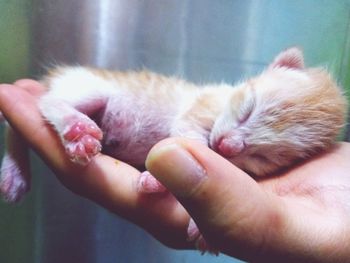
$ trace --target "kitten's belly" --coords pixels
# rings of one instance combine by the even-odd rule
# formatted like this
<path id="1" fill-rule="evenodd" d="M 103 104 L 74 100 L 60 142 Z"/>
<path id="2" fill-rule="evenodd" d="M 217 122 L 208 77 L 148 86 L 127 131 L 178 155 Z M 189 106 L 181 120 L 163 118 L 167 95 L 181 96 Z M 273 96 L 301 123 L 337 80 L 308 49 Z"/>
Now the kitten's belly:
<path id="1" fill-rule="evenodd" d="M 146 158 L 148 153 L 153 146 L 158 142 L 163 139 L 169 137 L 169 135 L 161 134 L 154 134 L 154 136 L 146 137 L 148 136 L 138 136 L 132 137 L 132 134 L 122 133 L 103 133 L 107 139 L 103 140 L 102 148 L 102 152 L 124 162 L 136 167 L 143 167 Z"/>
<path id="2" fill-rule="evenodd" d="M 161 109 L 155 110 L 150 109 L 144 110 L 136 110 L 129 107 L 127 111 L 122 108 L 116 109 L 114 106 L 112 110 L 106 110 L 100 122 L 100 126 L 103 132 L 102 152 L 115 158 L 128 163 L 139 168 L 143 166 L 148 153 L 153 146 L 162 139 L 169 137 L 170 125 L 170 120 L 167 114 L 162 114 Z"/>

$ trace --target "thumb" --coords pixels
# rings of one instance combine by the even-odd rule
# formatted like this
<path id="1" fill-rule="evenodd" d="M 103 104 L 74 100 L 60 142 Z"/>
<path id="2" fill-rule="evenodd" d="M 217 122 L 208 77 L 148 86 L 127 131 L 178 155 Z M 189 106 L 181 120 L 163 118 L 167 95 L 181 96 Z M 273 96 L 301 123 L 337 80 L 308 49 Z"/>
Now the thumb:
<path id="1" fill-rule="evenodd" d="M 180 138 L 171 138 L 158 143 L 149 153 L 146 164 L 148 170 L 175 195 L 195 221 L 206 240 L 211 246 L 218 249 L 227 254 L 238 257 L 251 259 L 260 252 L 269 234 L 272 224 L 275 228 L 280 219 L 279 209 L 273 197 L 263 191 L 256 181 L 222 157 L 200 143 Z"/>

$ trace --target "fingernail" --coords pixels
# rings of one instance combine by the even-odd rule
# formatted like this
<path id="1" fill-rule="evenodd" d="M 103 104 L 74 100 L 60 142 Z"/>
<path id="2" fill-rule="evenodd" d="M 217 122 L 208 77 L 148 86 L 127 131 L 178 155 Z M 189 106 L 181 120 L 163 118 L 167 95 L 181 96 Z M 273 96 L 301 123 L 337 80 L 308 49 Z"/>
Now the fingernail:
<path id="1" fill-rule="evenodd" d="M 174 194 L 179 197 L 188 197 L 193 191 L 207 175 L 205 170 L 191 154 L 180 146 L 176 144 L 169 144 L 157 148 L 151 151 L 148 156 L 146 162 L 146 166 L 149 171 Z"/>

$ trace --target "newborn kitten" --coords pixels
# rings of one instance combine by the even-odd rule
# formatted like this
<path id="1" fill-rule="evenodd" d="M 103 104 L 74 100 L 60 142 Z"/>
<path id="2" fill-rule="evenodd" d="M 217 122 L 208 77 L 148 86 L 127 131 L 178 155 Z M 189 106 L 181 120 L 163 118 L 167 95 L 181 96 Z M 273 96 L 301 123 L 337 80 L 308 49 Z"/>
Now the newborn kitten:
<path id="1" fill-rule="evenodd" d="M 68 155 L 72 161 L 85 165 L 97 154 L 101 151 L 136 167 L 143 167 L 147 154 L 153 145 L 165 138 L 173 136 L 181 136 L 197 140 L 208 146 L 251 175 L 256 176 L 271 175 L 280 169 L 287 167 L 299 160 L 308 158 L 330 147 L 343 125 L 346 112 L 346 101 L 337 85 L 324 68 L 304 68 L 302 52 L 296 48 L 291 48 L 280 53 L 264 72 L 259 75 L 233 86 L 226 84 L 214 84 L 198 86 L 177 78 L 163 76 L 149 72 L 115 72 L 82 67 L 59 67 L 52 70 L 41 81 L 48 87 L 48 91 L 40 100 L 39 106 L 44 117 L 54 128 L 60 137 Z M 0 188 L 7 201 L 17 201 L 28 188 L 26 172 L 16 162 L 15 149 L 10 149 L 11 156 L 6 155 L 3 161 Z M 165 190 L 147 171 L 140 179 L 140 192 L 155 192 Z"/>
<path id="2" fill-rule="evenodd" d="M 117 72 L 79 67 L 57 67 L 49 72 L 42 81 L 48 88 L 47 93 L 40 99 L 39 106 L 44 117 L 55 129 L 60 137 L 68 155 L 72 161 L 85 165 L 102 149 L 103 152 L 137 167 L 143 167 L 146 156 L 153 145 L 166 137 L 179 136 L 195 139 L 205 144 L 251 175 L 258 176 L 270 175 L 282 168 L 292 165 L 295 161 L 307 158 L 328 148 L 334 141 L 344 123 L 346 111 L 346 102 L 340 90 L 327 72 L 320 68 L 304 68 L 302 51 L 296 48 L 291 48 L 280 53 L 264 72 L 257 76 L 234 86 L 223 84 L 215 84 L 198 86 L 180 79 L 167 77 L 146 71 L 140 72 Z M 17 165 L 16 169 L 4 169 L 1 179 L 1 189 L 10 188 L 7 177 L 21 176 L 21 168 Z M 14 149 L 10 149 L 12 162 L 16 163 Z M 5 155 L 3 167 L 8 167 L 9 156 Z"/>

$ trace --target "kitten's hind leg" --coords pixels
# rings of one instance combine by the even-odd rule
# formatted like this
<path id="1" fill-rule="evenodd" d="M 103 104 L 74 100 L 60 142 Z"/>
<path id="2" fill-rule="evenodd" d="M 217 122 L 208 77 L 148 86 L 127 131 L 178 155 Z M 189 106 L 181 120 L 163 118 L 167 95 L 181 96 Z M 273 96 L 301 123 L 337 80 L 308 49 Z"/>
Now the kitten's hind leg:
<path id="1" fill-rule="evenodd" d="M 17 202 L 21 200 L 25 193 L 29 191 L 31 178 L 30 177 L 29 158 L 29 154 L 28 147 L 19 135 L 11 128 L 8 125 L 6 128 L 6 147 L 4 156 L 1 164 L 0 185 L 0 191 L 5 201 L 10 202 Z"/>

